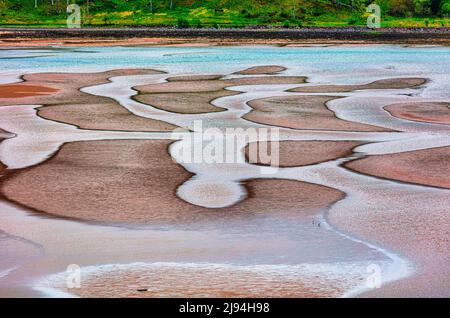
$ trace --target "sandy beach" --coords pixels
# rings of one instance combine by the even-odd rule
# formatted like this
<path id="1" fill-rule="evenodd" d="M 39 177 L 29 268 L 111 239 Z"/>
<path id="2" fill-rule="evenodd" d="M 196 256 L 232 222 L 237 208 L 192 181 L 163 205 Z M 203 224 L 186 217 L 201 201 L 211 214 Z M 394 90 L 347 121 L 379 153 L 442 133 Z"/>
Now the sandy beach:
<path id="1" fill-rule="evenodd" d="M 277 147 L 279 152 L 279 164 L 275 166 L 286 167 L 296 167 L 305 166 L 338 159 L 352 154 L 352 149 L 364 143 L 345 141 L 334 142 L 326 141 L 283 141 L 278 143 Z M 260 153 L 259 148 L 268 149 L 268 154 L 274 145 L 269 142 L 260 142 L 256 143 L 250 143 L 245 149 L 246 160 L 252 164 L 265 165 L 269 165 L 263 162 L 260 157 L 256 158 L 250 158 L 249 155 L 250 147 L 255 147 L 256 154 Z"/>
<path id="2" fill-rule="evenodd" d="M 292 29 L 269 29 L 265 28 L 233 29 L 220 28 L 196 29 L 160 28 L 83 28 L 82 30 L 62 28 L 22 28 L 18 29 L 8 28 L 0 28 L 0 46 L 24 46 L 37 45 L 46 46 L 51 45 L 80 46 L 131 45 L 161 45 L 201 47 L 207 45 L 253 45 L 258 44 L 269 45 L 290 45 L 294 46 L 316 44 L 370 44 L 381 43 L 421 45 L 428 45 L 432 44 L 443 45 L 449 45 L 449 28 L 381 28 L 375 32 L 365 27 L 310 27 Z"/>
<path id="3" fill-rule="evenodd" d="M 413 88 L 422 85 L 426 83 L 426 79 L 420 78 L 397 78 L 395 79 L 390 79 L 378 80 L 367 84 L 359 85 L 322 85 L 310 87 L 306 87 L 291 89 L 290 91 L 294 92 L 311 93 L 319 93 L 342 92 L 346 92 L 359 90 L 374 89 L 392 89 Z"/>
<path id="4" fill-rule="evenodd" d="M 384 178 L 391 179 L 418 184 L 446 188 L 450 188 L 450 182 L 446 175 L 441 173 L 450 168 L 450 163 L 448 159 L 450 154 L 450 147 L 436 148 L 406 152 L 396 154 L 369 156 L 365 158 L 349 162 L 345 166 L 350 169 L 366 174 Z"/>
<path id="5" fill-rule="evenodd" d="M 38 114 L 44 118 L 74 125 L 80 128 L 91 129 L 138 131 L 170 131 L 177 127 L 166 123 L 154 120 L 145 120 L 126 111 L 111 99 L 105 98 L 84 93 L 79 88 L 107 83 L 109 77 L 142 74 L 160 74 L 160 72 L 149 70 L 121 70 L 107 72 L 88 74 L 79 73 L 75 74 L 54 73 L 30 74 L 22 76 L 23 82 L 15 85 L 0 85 L 0 105 L 14 105 L 41 104 Z M 51 95 L 51 99 L 46 99 L 41 95 Z M 35 88 L 33 92 L 29 87 Z M 49 85 L 53 88 L 45 88 Z"/>
<path id="6" fill-rule="evenodd" d="M 397 104 L 389 105 L 383 108 L 396 117 L 408 120 L 423 122 L 427 122 L 439 124 L 450 124 L 450 115 L 449 104 L 445 103 L 433 103 L 425 103 Z"/>
<path id="7" fill-rule="evenodd" d="M 326 103 L 336 98 L 329 96 L 296 96 L 294 97 L 279 97 L 254 100 L 249 103 L 253 110 L 244 116 L 245 119 L 259 123 L 274 126 L 285 127 L 295 129 L 339 130 L 362 131 L 391 131 L 388 129 L 345 121 L 338 118 L 326 107 Z M 323 94 L 328 91 L 318 91 Z"/>
<path id="8" fill-rule="evenodd" d="M 172 161 L 167 151 L 170 141 L 111 141 L 84 142 L 67 144 L 54 157 L 38 167 L 9 175 L 2 182 L 1 192 L 9 200 L 37 211 L 48 213 L 52 215 L 92 221 L 146 224 L 188 223 L 212 218 L 217 219 L 239 218 L 266 213 L 291 216 L 296 215 L 313 215 L 341 198 L 342 194 L 338 191 L 311 184 L 285 180 L 251 180 L 244 183 L 249 193 L 248 199 L 229 208 L 219 209 L 207 209 L 186 203 L 176 196 L 176 189 L 193 175 Z M 44 195 L 49 192 L 54 193 L 50 199 Z M 208 188 L 204 187 L 205 195 L 208 195 Z M 296 193 L 293 198 L 289 193 Z M 114 198 L 113 202 L 107 198 Z"/>
<path id="9" fill-rule="evenodd" d="M 420 72 L 402 60 L 393 62 L 390 57 L 360 73 L 347 71 L 358 79 L 346 83 L 340 71 L 314 61 L 315 48 L 273 47 L 255 63 L 262 48 L 250 48 L 255 57 L 240 63 L 239 47 L 208 49 L 209 55 L 190 44 L 182 46 L 101 48 L 93 53 L 55 52 L 52 70 L 33 72 L 28 64 L 16 73 L 16 82 L 0 84 L 0 257 L 0 296 L 53 296 L 60 292 L 82 297 L 406 297 L 429 296 L 448 297 L 450 253 L 449 228 L 450 183 L 448 179 L 450 147 L 449 102 L 441 87 L 448 86 L 448 78 L 436 66 L 422 66 Z M 189 139 L 197 133 L 194 121 L 201 121 L 206 128 L 218 128 L 218 136 L 226 128 L 279 129 L 279 142 L 257 137 L 230 151 L 242 162 L 184 162 L 178 151 L 186 145 L 206 150 L 210 145 Z M 273 172 L 265 173 L 266 163 L 248 156 L 251 145 L 259 148 L 278 146 L 279 162 Z M 85 71 L 84 63 L 99 63 L 105 53 L 115 52 L 119 61 L 128 56 L 146 62 L 123 68 L 112 58 L 98 71 Z M 81 289 L 68 289 L 65 285 L 67 264 L 80 264 L 84 275 Z M 372 263 L 380 267 L 383 280 L 380 289 L 366 287 L 367 269 Z M 71 66 L 80 72 L 55 71 L 66 57 L 72 63 L 72 54 L 80 54 L 82 63 Z M 364 47 L 351 47 L 338 61 L 348 63 L 350 55 L 363 50 L 357 61 L 365 62 Z M 279 59 L 284 54 L 291 54 L 277 64 L 269 58 Z M 134 39 L 123 43 L 136 45 L 142 42 Z M 326 54 L 328 47 L 321 47 L 318 54 Z M 29 45 L 51 43 L 43 39 Z M 18 41 L 0 45 L 24 45 Z M 400 53 L 412 49 L 395 47 Z M 299 54 L 302 63 L 291 60 Z M 109 45 L 105 38 L 97 45 Z M 87 44 L 71 39 L 75 45 Z"/>

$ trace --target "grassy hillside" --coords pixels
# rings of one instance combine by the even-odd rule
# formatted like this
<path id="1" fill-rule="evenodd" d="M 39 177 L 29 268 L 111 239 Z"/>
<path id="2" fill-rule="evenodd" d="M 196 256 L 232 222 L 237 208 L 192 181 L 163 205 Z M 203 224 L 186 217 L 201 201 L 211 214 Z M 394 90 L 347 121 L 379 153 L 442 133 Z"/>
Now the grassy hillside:
<path id="1" fill-rule="evenodd" d="M 231 27 L 262 26 L 285 27 L 312 26 L 336 26 L 365 25 L 367 17 L 365 10 L 366 5 L 372 2 L 363 0 L 85 0 L 81 1 L 53 0 L 0 0 L 0 26 L 46 26 L 61 27 L 65 26 L 67 15 L 65 9 L 68 3 L 78 3 L 82 9 L 82 20 L 83 26 L 102 26 L 106 27 L 121 26 L 166 26 L 189 27 Z M 449 27 L 450 0 L 376 0 L 382 10 L 382 27 Z"/>

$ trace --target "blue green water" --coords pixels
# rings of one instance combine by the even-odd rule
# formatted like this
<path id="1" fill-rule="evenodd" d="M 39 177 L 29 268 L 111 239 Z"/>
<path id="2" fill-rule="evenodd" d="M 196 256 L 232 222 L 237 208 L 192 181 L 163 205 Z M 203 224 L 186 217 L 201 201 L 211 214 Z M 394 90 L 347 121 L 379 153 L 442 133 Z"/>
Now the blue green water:
<path id="1" fill-rule="evenodd" d="M 450 69 L 450 47 L 409 47 L 378 45 L 374 46 L 289 47 L 252 46 L 232 47 L 100 47 L 88 48 L 47 48 L 28 50 L 0 50 L 0 76 L 13 73 L 56 71 L 89 71 L 119 68 L 156 68 L 172 72 L 189 73 L 226 73 L 257 65 L 282 65 L 288 67 L 288 74 L 304 74 L 312 77 L 311 81 L 330 82 L 357 82 L 374 79 L 383 76 L 426 76 L 430 74 L 447 77 Z"/>

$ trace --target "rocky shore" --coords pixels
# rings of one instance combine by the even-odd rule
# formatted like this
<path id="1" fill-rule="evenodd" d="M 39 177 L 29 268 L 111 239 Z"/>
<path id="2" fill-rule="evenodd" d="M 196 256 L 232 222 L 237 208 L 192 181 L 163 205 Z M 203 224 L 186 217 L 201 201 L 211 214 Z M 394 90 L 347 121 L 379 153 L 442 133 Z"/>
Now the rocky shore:
<path id="1" fill-rule="evenodd" d="M 261 41 L 284 43 L 295 41 L 320 41 L 324 42 L 343 41 L 349 42 L 358 41 L 373 43 L 433 44 L 450 44 L 450 28 L 385 28 L 374 30 L 363 27 L 330 27 L 286 28 L 256 28 L 234 29 L 215 29 L 211 28 L 193 29 L 132 27 L 134 28 L 85 28 L 79 29 L 57 28 L 0 28 L 0 40 L 4 42 L 28 39 L 96 39 L 114 39 L 147 38 L 198 40 L 204 39 L 210 41 L 224 42 L 231 41 L 238 42 Z"/>

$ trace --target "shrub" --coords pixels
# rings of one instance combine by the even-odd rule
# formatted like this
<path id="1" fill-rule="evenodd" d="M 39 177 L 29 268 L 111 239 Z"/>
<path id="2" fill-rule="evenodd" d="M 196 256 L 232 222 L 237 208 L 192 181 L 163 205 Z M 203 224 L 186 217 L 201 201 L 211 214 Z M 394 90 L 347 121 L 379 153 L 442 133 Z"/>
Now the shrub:
<path id="1" fill-rule="evenodd" d="M 348 20 L 348 25 L 354 25 L 358 23 L 358 18 L 353 16 Z"/>
<path id="2" fill-rule="evenodd" d="M 177 21 L 177 27 L 180 28 L 189 28 L 190 26 L 190 24 L 188 20 L 184 18 L 178 18 Z"/>
<path id="3" fill-rule="evenodd" d="M 444 0 L 441 5 L 440 12 L 443 15 L 450 15 L 450 0 Z"/>
<path id="4" fill-rule="evenodd" d="M 202 23 L 200 19 L 195 19 L 192 24 L 197 28 L 201 28 L 203 27 Z"/>
<path id="5" fill-rule="evenodd" d="M 413 16 L 414 10 L 414 4 L 412 0 L 391 0 L 390 3 L 389 11 L 392 15 L 397 16 L 409 17 Z"/>

